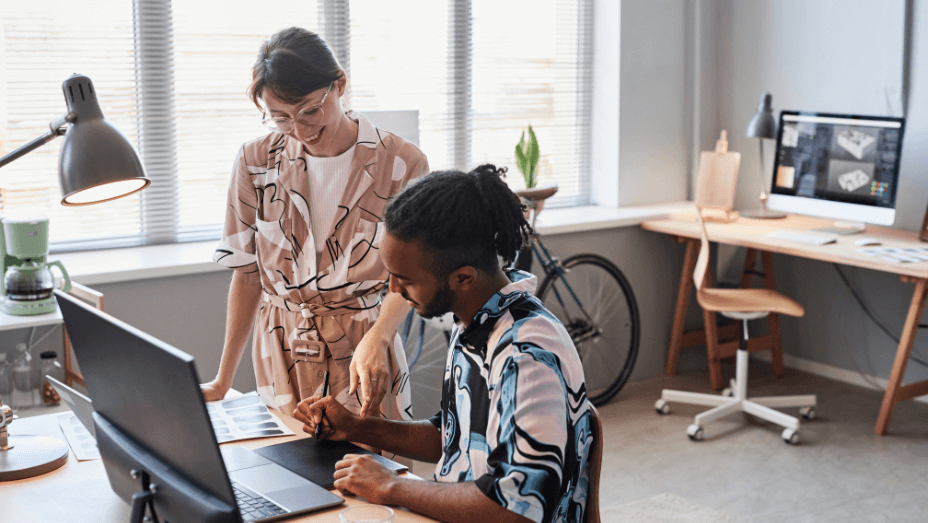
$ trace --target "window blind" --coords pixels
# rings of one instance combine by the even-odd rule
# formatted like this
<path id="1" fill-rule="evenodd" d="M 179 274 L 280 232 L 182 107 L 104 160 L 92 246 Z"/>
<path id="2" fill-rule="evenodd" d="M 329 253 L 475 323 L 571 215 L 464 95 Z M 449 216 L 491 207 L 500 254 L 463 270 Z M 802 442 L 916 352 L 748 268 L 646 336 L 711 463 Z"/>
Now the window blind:
<path id="1" fill-rule="evenodd" d="M 173 2 L 174 91 L 177 141 L 177 178 L 181 188 L 177 203 L 178 241 L 218 238 L 225 215 L 226 196 L 234 160 L 244 142 L 266 135 L 268 131 L 261 123 L 261 113 L 245 92 L 251 82 L 251 68 L 257 57 L 262 42 L 281 29 L 297 25 L 316 32 L 318 23 L 317 2 L 304 0 L 273 0 L 260 4 L 244 0 L 198 0 L 194 2 Z"/>
<path id="2" fill-rule="evenodd" d="M 0 214 L 46 214 L 50 219 L 50 239 L 53 252 L 219 238 L 231 168 L 240 145 L 266 133 L 257 110 L 245 93 L 260 43 L 279 29 L 297 25 L 322 33 L 349 72 L 349 108 L 364 110 L 418 109 L 420 117 L 420 143 L 433 168 L 470 168 L 485 161 L 510 167 L 509 183 L 515 188 L 523 187 L 512 153 L 522 131 L 531 123 L 541 143 L 540 183 L 557 183 L 562 189 L 549 204 L 559 206 L 588 203 L 592 0 L 508 0 L 448 0 L 444 2 L 349 0 L 270 0 L 260 5 L 242 0 L 200 0 L 194 2 L 99 0 L 77 9 L 65 0 L 37 0 L 6 5 L 0 15 L 0 154 L 9 151 L 45 132 L 50 121 L 66 112 L 60 84 L 75 71 L 93 79 L 105 115 L 138 147 L 153 185 L 138 195 L 102 204 L 78 208 L 61 207 L 56 164 L 62 140 L 56 140 L 0 170 Z"/>
<path id="3" fill-rule="evenodd" d="M 87 75 L 94 83 L 104 115 L 134 143 L 138 142 L 135 66 L 135 51 L 133 39 L 133 4 L 122 0 L 101 0 L 78 10 L 72 2 L 57 0 L 36 0 L 27 2 L 6 2 L 0 14 L 0 153 L 4 154 L 47 131 L 49 122 L 67 111 L 61 88 L 62 82 L 75 72 Z M 0 199 L 3 216 L 45 214 L 50 218 L 50 242 L 79 243 L 96 240 L 108 246 L 131 244 L 143 232 L 139 194 L 104 204 L 78 208 L 62 207 L 57 175 L 57 162 L 62 140 L 58 139 L 0 169 Z"/>
<path id="4" fill-rule="evenodd" d="M 514 150 L 523 130 L 532 125 L 540 143 L 539 184 L 556 183 L 561 191 L 548 203 L 552 207 L 589 203 L 592 58 L 592 2 L 588 0 L 452 0 L 426 3 L 409 0 L 395 0 L 387 11 L 375 0 L 351 0 L 352 107 L 359 110 L 420 110 L 420 141 L 432 169 L 468 169 L 485 162 L 509 166 L 508 183 L 516 190 L 525 184 L 515 165 Z"/>

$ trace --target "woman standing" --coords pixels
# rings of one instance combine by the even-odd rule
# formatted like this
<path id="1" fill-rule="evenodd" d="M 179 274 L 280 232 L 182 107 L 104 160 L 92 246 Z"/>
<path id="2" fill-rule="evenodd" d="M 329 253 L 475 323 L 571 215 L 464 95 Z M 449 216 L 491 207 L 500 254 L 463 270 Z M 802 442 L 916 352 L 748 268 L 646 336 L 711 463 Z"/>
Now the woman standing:
<path id="1" fill-rule="evenodd" d="M 354 413 L 401 419 L 411 418 L 408 369 L 396 329 L 409 308 L 402 296 L 390 292 L 380 301 L 389 277 L 377 253 L 383 232 L 381 217 L 387 200 L 413 179 L 429 171 L 425 155 L 412 143 L 376 128 L 361 115 L 345 113 L 340 106 L 348 81 L 331 50 L 317 34 L 296 27 L 277 32 L 261 46 L 248 94 L 263 113 L 263 123 L 273 132 L 243 145 L 234 164 L 223 236 L 213 259 L 235 270 L 229 294 L 226 333 L 220 368 L 214 380 L 202 386 L 207 401 L 219 399 L 229 390 L 255 316 L 253 357 L 259 394 L 266 404 L 290 415 L 301 399 L 321 393 L 324 372 L 329 371 L 330 394 Z"/>

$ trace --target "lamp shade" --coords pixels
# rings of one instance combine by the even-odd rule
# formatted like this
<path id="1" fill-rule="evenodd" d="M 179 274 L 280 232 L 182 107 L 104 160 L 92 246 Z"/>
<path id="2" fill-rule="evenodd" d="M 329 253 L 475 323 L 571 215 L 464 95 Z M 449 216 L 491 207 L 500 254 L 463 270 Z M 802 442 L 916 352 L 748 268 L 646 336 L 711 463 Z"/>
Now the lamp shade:
<path id="1" fill-rule="evenodd" d="M 150 184 L 151 180 L 145 176 L 144 169 L 137 152 L 127 137 L 123 134 L 105 118 L 99 105 L 94 87 L 88 77 L 74 74 L 63 83 L 63 90 L 69 112 L 68 119 L 71 123 L 65 135 L 59 158 L 59 179 L 63 205 L 74 206 L 94 204 L 119 198 L 142 190 Z"/>
<path id="2" fill-rule="evenodd" d="M 761 96 L 756 113 L 752 118 L 748 124 L 746 132 L 746 137 L 765 138 L 772 139 L 776 138 L 776 123 L 773 115 L 772 104 L 772 94 L 766 93 Z"/>

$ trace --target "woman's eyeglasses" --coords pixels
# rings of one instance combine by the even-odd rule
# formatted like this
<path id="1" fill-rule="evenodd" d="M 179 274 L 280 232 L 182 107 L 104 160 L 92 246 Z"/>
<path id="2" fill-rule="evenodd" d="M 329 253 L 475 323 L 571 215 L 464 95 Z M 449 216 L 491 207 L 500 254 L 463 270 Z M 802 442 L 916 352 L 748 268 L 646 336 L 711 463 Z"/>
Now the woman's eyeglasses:
<path id="1" fill-rule="evenodd" d="M 262 124 L 270 130 L 285 134 L 293 130 L 294 122 L 307 126 L 317 125 L 323 121 L 325 116 L 324 111 L 322 107 L 334 83 L 333 81 L 328 87 L 320 103 L 301 110 L 295 118 L 287 117 L 277 117 L 265 116 L 262 120 Z"/>

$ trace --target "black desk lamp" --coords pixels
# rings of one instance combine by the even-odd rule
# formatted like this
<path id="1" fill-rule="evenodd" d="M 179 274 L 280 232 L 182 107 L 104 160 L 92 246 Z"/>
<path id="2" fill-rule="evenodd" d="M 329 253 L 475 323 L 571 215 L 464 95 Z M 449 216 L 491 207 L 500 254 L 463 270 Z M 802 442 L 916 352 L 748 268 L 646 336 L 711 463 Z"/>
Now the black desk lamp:
<path id="1" fill-rule="evenodd" d="M 0 158 L 0 168 L 60 136 L 65 135 L 59 158 L 59 178 L 63 205 L 76 206 L 105 202 L 138 192 L 150 184 L 138 155 L 129 140 L 105 118 L 97 100 L 95 90 L 88 76 L 74 74 L 63 83 L 63 90 L 69 113 L 50 122 L 50 131 Z M 9 436 L 6 428 L 13 420 L 13 412 L 7 405 L 0 405 L 0 481 L 23 479 L 46 473 L 58 468 L 68 461 L 68 445 L 55 438 L 23 435 Z"/>
<path id="2" fill-rule="evenodd" d="M 766 207 L 767 196 L 766 189 L 766 170 L 764 152 L 764 139 L 776 139 L 776 124 L 772 109 L 772 94 L 766 93 L 761 97 L 756 113 L 749 122 L 746 131 L 746 137 L 758 138 L 760 149 L 761 177 L 762 181 L 762 191 L 759 197 L 760 201 L 760 209 L 752 211 L 742 212 L 741 215 L 749 218 L 764 219 L 785 218 L 787 214 L 768 211 Z"/>

